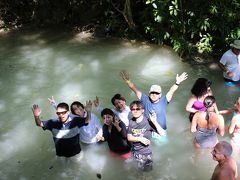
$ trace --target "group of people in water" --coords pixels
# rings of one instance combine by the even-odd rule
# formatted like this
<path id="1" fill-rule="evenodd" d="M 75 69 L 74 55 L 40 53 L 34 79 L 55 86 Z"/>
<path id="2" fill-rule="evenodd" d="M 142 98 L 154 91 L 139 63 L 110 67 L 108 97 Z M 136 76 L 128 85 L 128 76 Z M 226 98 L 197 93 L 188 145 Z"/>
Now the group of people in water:
<path id="1" fill-rule="evenodd" d="M 131 80 L 128 72 L 124 70 L 119 73 L 120 75 L 130 89 L 135 93 L 137 100 L 132 101 L 128 107 L 126 100 L 121 94 L 115 94 L 110 101 L 115 106 L 111 109 L 101 107 L 99 96 L 93 101 L 87 101 L 85 107 L 81 102 L 77 101 L 73 102 L 70 107 L 65 102 L 57 103 L 52 96 L 48 99 L 51 104 L 56 110 L 57 117 L 53 119 L 42 121 L 40 117 L 41 113 L 40 107 L 36 104 L 32 105 L 32 110 L 36 125 L 52 132 L 57 156 L 79 160 L 81 152 L 80 142 L 86 144 L 94 144 L 103 141 L 107 142 L 111 153 L 118 155 L 125 159 L 133 158 L 138 168 L 144 171 L 151 170 L 153 165 L 152 154 L 152 150 L 150 144 L 152 136 L 159 137 L 166 136 L 167 125 L 166 120 L 166 114 L 167 106 L 181 83 L 188 78 L 188 74 L 184 71 L 181 75 L 176 74 L 176 80 L 167 93 L 163 96 L 161 87 L 155 84 L 150 87 L 148 95 L 141 91 L 137 87 Z M 194 143 L 196 148 L 211 148 L 213 159 L 219 162 L 213 173 L 212 179 L 235 179 L 237 176 L 237 166 L 236 162 L 231 156 L 233 150 L 232 145 L 225 141 L 218 141 L 217 133 L 223 137 L 226 127 L 224 120 L 223 115 L 227 113 L 234 113 L 228 131 L 232 136 L 232 140 L 235 144 L 240 145 L 240 99 L 237 99 L 235 106 L 230 109 L 219 111 L 211 87 L 211 81 L 205 78 L 198 78 L 191 89 L 192 94 L 187 103 L 186 110 L 189 114 L 189 119 L 191 123 L 191 132 L 195 134 Z M 103 125 L 95 114 L 91 112 L 94 104 L 97 111 L 100 113 L 103 120 Z"/>

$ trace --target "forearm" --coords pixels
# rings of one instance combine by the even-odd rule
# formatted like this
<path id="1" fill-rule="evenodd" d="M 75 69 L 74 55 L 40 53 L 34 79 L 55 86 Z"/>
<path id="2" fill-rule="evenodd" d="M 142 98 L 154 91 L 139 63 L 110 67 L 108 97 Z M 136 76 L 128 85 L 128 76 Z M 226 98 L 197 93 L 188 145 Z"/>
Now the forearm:
<path id="1" fill-rule="evenodd" d="M 220 66 L 221 70 L 227 73 L 230 71 L 226 68 L 226 66 L 221 63 L 219 63 L 219 68 Z"/>
<path id="2" fill-rule="evenodd" d="M 85 121 L 85 123 L 89 123 L 91 119 L 91 111 L 87 111 L 87 115 Z"/>
<path id="3" fill-rule="evenodd" d="M 39 116 L 34 116 L 35 122 L 37 126 L 42 127 L 43 127 L 43 125 L 42 121 L 41 121 Z"/>

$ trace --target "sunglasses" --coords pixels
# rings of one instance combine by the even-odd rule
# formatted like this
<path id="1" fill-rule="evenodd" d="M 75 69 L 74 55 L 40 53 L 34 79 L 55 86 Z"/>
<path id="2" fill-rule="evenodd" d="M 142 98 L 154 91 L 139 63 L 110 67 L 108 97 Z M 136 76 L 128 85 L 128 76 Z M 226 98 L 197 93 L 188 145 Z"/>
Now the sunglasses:
<path id="1" fill-rule="evenodd" d="M 62 111 L 64 112 L 56 112 L 57 115 L 64 115 L 68 112 L 66 111 Z"/>
<path id="2" fill-rule="evenodd" d="M 150 92 L 150 94 L 154 94 L 158 95 L 162 93 L 154 92 Z"/>
<path id="3" fill-rule="evenodd" d="M 131 108 L 131 111 L 137 111 L 141 110 L 141 108 Z"/>

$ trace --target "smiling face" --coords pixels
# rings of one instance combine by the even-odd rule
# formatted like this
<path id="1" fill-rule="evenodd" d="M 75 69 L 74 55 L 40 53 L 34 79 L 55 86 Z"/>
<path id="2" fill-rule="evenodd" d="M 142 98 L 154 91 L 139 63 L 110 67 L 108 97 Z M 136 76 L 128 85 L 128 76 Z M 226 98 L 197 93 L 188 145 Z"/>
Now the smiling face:
<path id="1" fill-rule="evenodd" d="M 75 114 L 81 117 L 84 117 L 84 109 L 80 106 L 73 106 L 72 109 L 74 113 Z"/>
<path id="2" fill-rule="evenodd" d="M 109 125 L 111 125 L 112 124 L 114 119 L 112 115 L 106 114 L 102 116 L 104 124 Z"/>
<path id="3" fill-rule="evenodd" d="M 153 103 L 154 103 L 158 102 L 161 97 L 161 93 L 155 92 L 150 92 L 149 95 L 150 98 Z"/>
<path id="4" fill-rule="evenodd" d="M 118 111 L 122 112 L 126 107 L 126 102 L 124 100 L 116 99 L 115 98 L 114 105 Z"/>
<path id="5" fill-rule="evenodd" d="M 69 111 L 67 111 L 67 109 L 60 107 L 58 107 L 56 113 L 58 115 L 59 119 L 62 123 L 65 123 L 67 120 L 69 115 Z"/>
<path id="6" fill-rule="evenodd" d="M 138 118 L 142 116 L 143 116 L 144 110 L 142 106 L 137 106 L 139 105 L 136 104 L 132 105 L 130 109 L 131 109 L 132 115 L 133 117 L 137 119 Z"/>

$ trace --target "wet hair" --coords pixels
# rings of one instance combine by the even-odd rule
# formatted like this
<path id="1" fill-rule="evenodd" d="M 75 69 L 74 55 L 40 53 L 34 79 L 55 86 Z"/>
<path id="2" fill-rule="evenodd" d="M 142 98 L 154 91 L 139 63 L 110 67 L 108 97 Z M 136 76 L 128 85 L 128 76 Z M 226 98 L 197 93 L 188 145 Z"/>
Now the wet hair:
<path id="1" fill-rule="evenodd" d="M 115 116 L 114 112 L 110 109 L 108 108 L 104 108 L 106 109 L 103 109 L 101 113 L 101 117 L 103 117 L 105 115 L 110 115 L 114 117 L 115 117 Z"/>
<path id="2" fill-rule="evenodd" d="M 130 103 L 130 108 L 131 110 L 134 105 L 135 105 L 139 108 L 140 108 L 144 109 L 144 105 L 141 101 L 137 100 L 133 101 Z"/>
<path id="3" fill-rule="evenodd" d="M 126 99 L 120 94 L 116 94 L 112 97 L 111 102 L 115 107 L 115 102 L 114 104 L 115 100 L 121 100 L 126 102 Z"/>
<path id="4" fill-rule="evenodd" d="M 231 156 L 233 150 L 231 144 L 226 141 L 219 141 L 219 143 L 218 143 L 220 146 L 220 151 L 223 155 L 227 156 Z"/>
<path id="5" fill-rule="evenodd" d="M 209 119 L 209 110 L 208 110 L 211 106 L 212 108 L 212 105 L 216 102 L 216 98 L 215 100 L 214 96 L 208 96 L 204 99 L 204 103 L 203 101 L 205 108 L 206 106 L 206 113 L 207 111 L 205 119 L 208 121 Z"/>
<path id="6" fill-rule="evenodd" d="M 84 109 L 84 105 L 80 102 L 78 101 L 74 101 L 71 105 L 70 107 L 71 111 L 72 114 L 76 115 L 76 113 L 74 111 L 75 107 L 79 108 L 80 106 L 83 110 Z"/>
<path id="7" fill-rule="evenodd" d="M 58 108 L 62 108 L 67 110 L 68 111 L 69 111 L 69 107 L 67 103 L 63 102 L 62 102 L 58 104 L 57 107 Z"/>
<path id="8" fill-rule="evenodd" d="M 191 90 L 191 93 L 197 97 L 200 97 L 206 94 L 209 87 L 210 87 L 212 83 L 213 82 L 205 78 L 198 78 L 195 82 Z"/>

